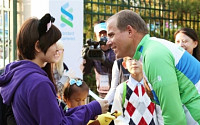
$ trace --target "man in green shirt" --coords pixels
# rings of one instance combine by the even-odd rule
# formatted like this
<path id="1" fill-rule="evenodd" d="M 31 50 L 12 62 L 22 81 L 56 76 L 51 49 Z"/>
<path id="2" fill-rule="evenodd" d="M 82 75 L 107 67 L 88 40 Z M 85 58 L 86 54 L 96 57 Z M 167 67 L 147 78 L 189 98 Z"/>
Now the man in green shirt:
<path id="1" fill-rule="evenodd" d="M 182 105 L 185 105 L 190 112 L 193 118 L 200 124 L 200 96 L 198 92 L 200 89 L 200 63 L 186 51 L 182 48 L 177 46 L 173 43 L 166 40 L 148 36 L 148 30 L 145 22 L 139 15 L 134 12 L 130 10 L 122 10 L 109 18 L 107 21 L 108 44 L 110 44 L 115 53 L 118 58 L 129 56 L 142 61 L 143 65 L 144 74 L 147 80 L 152 91 L 154 97 L 153 101 L 160 105 L 162 110 L 162 115 L 164 119 L 164 125 L 186 125 L 186 118 Z"/>

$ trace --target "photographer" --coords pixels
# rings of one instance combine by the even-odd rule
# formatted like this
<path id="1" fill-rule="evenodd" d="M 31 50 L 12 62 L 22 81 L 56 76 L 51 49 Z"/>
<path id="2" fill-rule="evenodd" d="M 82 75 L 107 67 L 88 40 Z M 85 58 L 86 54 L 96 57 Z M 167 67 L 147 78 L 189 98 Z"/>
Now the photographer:
<path id="1" fill-rule="evenodd" d="M 93 43 L 98 44 L 98 46 L 100 46 L 99 50 L 96 48 L 97 46 L 95 45 L 95 50 L 97 50 L 98 54 L 96 54 L 96 51 L 92 50 L 89 49 L 90 46 L 83 49 L 82 57 L 84 58 L 82 66 L 82 71 L 84 75 L 91 73 L 92 68 L 94 68 L 96 79 L 97 90 L 101 98 L 104 98 L 110 88 L 111 79 L 112 75 L 112 69 L 113 63 L 115 59 L 115 55 L 113 51 L 109 45 L 107 45 L 105 39 L 107 35 L 106 25 L 105 21 L 101 21 L 101 22 L 97 24 L 94 26 L 94 30 L 98 43 L 94 41 Z M 88 56 L 88 53 L 93 54 L 92 57 Z M 104 41 L 101 40 L 102 37 L 104 37 Z M 99 58 L 99 51 L 101 56 Z M 98 56 L 98 58 L 95 57 L 95 55 Z"/>

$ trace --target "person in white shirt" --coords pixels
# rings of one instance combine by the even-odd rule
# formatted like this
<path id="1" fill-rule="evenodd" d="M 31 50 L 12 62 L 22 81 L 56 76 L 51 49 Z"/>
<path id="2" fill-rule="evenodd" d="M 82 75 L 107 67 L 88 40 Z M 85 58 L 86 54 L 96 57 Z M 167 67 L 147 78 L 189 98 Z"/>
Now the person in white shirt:
<path id="1" fill-rule="evenodd" d="M 140 61 L 135 60 L 130 57 L 124 57 L 123 60 L 122 64 L 126 70 L 127 69 L 130 73 L 132 75 L 130 75 L 128 80 L 121 84 L 116 88 L 116 90 L 112 107 L 111 112 L 118 111 L 122 112 L 122 115 L 118 117 L 118 118 L 114 120 L 115 124 L 116 125 L 137 125 L 141 124 L 156 125 L 163 125 L 163 119 L 161 115 L 161 110 L 159 106 L 151 102 L 150 98 L 149 97 L 145 91 L 143 79 L 142 65 Z"/>
<path id="2" fill-rule="evenodd" d="M 122 66 L 123 58 L 119 58 L 121 59 L 116 59 L 114 62 L 112 69 L 112 74 L 111 87 L 109 91 L 105 97 L 104 99 L 109 101 L 108 102 L 111 106 L 114 98 L 114 97 L 117 86 L 121 83 L 127 80 L 128 80 L 130 74 L 129 71 Z"/>

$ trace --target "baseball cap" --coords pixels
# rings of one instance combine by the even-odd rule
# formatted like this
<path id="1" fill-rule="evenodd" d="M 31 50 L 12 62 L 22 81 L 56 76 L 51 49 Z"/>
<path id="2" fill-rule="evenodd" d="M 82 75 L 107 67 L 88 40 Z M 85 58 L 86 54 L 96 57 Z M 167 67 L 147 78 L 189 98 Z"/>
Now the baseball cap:
<path id="1" fill-rule="evenodd" d="M 99 32 L 104 30 L 107 31 L 107 27 L 105 22 L 97 24 L 94 26 L 94 32 L 99 33 Z"/>

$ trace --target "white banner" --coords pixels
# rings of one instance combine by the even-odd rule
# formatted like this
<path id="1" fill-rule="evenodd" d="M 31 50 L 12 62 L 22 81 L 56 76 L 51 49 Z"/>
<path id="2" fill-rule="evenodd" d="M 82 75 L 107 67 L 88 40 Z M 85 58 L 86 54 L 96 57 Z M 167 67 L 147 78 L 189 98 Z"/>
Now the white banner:
<path id="1" fill-rule="evenodd" d="M 62 34 L 61 42 L 62 41 L 64 45 L 64 61 L 68 67 L 68 68 L 74 72 L 76 77 L 78 77 L 82 78 L 82 73 L 80 69 L 80 65 L 82 62 L 81 52 L 83 44 L 83 0 L 40 0 L 40 2 L 37 1 L 39 0 L 33 0 L 32 3 L 33 4 L 32 9 L 32 15 L 34 15 L 40 18 L 41 17 L 46 13 L 50 13 L 55 19 L 55 20 L 54 24 L 61 30 Z"/>

